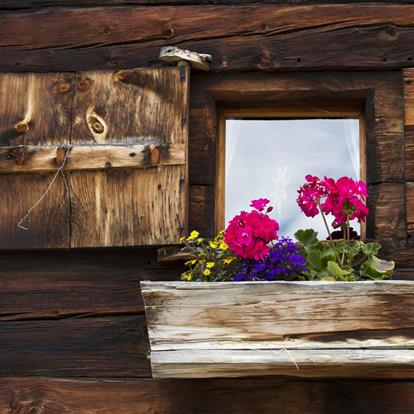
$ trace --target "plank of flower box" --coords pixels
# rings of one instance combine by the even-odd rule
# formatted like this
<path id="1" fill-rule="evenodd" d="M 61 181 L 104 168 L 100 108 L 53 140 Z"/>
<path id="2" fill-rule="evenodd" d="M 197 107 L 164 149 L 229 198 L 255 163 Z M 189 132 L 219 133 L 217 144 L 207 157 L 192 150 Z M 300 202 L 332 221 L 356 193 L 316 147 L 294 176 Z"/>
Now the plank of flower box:
<path id="1" fill-rule="evenodd" d="M 282 349 L 264 350 L 253 348 L 246 350 L 200 350 L 156 351 L 151 354 L 152 371 L 154 378 L 200 378 L 256 376 L 273 375 L 280 376 L 321 377 L 400 378 L 414 378 L 414 350 L 366 349 L 318 349 L 294 350 Z"/>
<path id="2" fill-rule="evenodd" d="M 372 281 L 347 283 L 327 282 L 252 282 L 230 283 L 141 282 L 146 313 L 151 351 L 152 372 L 154 377 L 220 376 L 273 375 L 377 377 L 390 377 L 403 378 L 414 377 L 414 281 Z M 305 369 L 293 373 L 285 365 L 293 362 L 291 352 L 296 352 L 295 361 L 299 360 Z"/>

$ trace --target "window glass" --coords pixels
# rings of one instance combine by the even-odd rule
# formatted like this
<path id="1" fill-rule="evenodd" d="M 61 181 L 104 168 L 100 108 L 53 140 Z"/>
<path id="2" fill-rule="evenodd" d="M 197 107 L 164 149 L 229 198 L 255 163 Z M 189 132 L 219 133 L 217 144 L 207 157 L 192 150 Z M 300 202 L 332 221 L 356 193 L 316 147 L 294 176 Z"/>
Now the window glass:
<path id="1" fill-rule="evenodd" d="M 269 214 L 280 222 L 280 235 L 292 236 L 298 228 L 312 228 L 318 231 L 321 238 L 326 238 L 327 234 L 320 215 L 313 218 L 307 218 L 296 205 L 297 189 L 304 183 L 306 174 L 336 178 L 344 176 L 360 179 L 359 119 L 272 119 L 268 120 L 246 119 L 226 119 L 225 214 L 226 224 L 238 211 L 250 209 L 249 204 L 250 200 L 262 197 L 269 198 L 275 209 Z M 359 233 L 359 223 L 354 222 L 350 225 Z"/>

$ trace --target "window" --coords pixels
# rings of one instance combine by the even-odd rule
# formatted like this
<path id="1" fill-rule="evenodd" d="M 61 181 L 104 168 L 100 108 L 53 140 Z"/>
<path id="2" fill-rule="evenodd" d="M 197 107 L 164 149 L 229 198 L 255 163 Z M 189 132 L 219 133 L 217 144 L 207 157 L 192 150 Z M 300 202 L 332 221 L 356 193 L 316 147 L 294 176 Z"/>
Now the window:
<path id="1" fill-rule="evenodd" d="M 262 110 L 258 109 L 252 110 L 223 110 L 222 118 L 221 147 L 223 155 L 221 161 L 224 165 L 220 172 L 222 182 L 222 196 L 224 203 L 224 226 L 239 211 L 248 207 L 250 200 L 261 197 L 269 198 L 275 209 L 269 214 L 280 222 L 280 234 L 292 237 L 298 228 L 314 228 L 323 238 L 327 236 L 321 217 L 309 218 L 305 217 L 296 204 L 297 190 L 304 182 L 307 174 L 337 178 L 345 175 L 357 179 L 365 179 L 363 121 L 361 110 L 331 111 L 317 113 L 292 111 Z M 356 221 L 350 225 L 360 234 L 364 231 Z"/>

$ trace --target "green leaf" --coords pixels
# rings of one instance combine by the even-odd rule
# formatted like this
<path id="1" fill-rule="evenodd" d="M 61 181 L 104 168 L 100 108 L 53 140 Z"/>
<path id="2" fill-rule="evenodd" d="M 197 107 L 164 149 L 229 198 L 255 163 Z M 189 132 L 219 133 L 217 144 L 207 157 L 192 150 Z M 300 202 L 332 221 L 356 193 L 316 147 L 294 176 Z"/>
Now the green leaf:
<path id="1" fill-rule="evenodd" d="M 393 261 L 388 261 L 380 259 L 376 256 L 372 256 L 371 261 L 371 265 L 377 272 L 382 273 L 392 273 L 395 267 L 395 262 Z"/>
<path id="2" fill-rule="evenodd" d="M 335 278 L 331 276 L 324 276 L 323 278 L 322 276 L 320 280 L 325 281 L 335 281 Z"/>
<path id="3" fill-rule="evenodd" d="M 335 277 L 335 278 L 340 280 L 344 280 L 345 277 L 351 273 L 351 271 L 343 269 L 335 262 L 333 261 L 329 261 L 327 265 L 327 269 L 329 273 Z"/>
<path id="4" fill-rule="evenodd" d="M 377 254 L 381 248 L 381 245 L 378 243 L 373 242 L 375 243 L 367 243 L 362 245 L 362 253 L 368 256 L 369 257 L 373 256 Z"/>
<path id="5" fill-rule="evenodd" d="M 386 279 L 391 277 L 396 264 L 392 261 L 388 261 L 382 260 L 375 256 L 372 256 L 361 265 L 360 272 L 362 276 L 372 279 L 377 280 Z"/>
<path id="6" fill-rule="evenodd" d="M 319 251 L 317 250 L 312 250 L 307 253 L 306 258 L 307 261 L 313 270 L 319 271 L 323 270 L 323 268 L 321 256 Z"/>
<path id="7" fill-rule="evenodd" d="M 317 236 L 318 233 L 315 230 L 311 229 L 308 229 L 304 230 L 298 230 L 294 235 L 297 240 L 306 248 L 309 248 L 318 245 L 319 242 Z"/>

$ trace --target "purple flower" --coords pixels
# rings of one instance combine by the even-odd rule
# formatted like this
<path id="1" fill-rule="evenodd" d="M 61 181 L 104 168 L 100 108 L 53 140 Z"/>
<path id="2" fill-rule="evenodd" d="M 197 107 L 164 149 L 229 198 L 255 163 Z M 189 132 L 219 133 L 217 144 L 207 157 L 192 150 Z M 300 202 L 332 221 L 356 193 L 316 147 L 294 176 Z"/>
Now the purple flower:
<path id="1" fill-rule="evenodd" d="M 283 238 L 270 248 L 268 253 L 263 260 L 245 259 L 242 261 L 241 265 L 232 281 L 261 281 L 284 280 L 292 280 L 305 271 L 306 271 L 306 261 L 302 256 L 299 249 L 293 241 L 289 238 Z"/>

